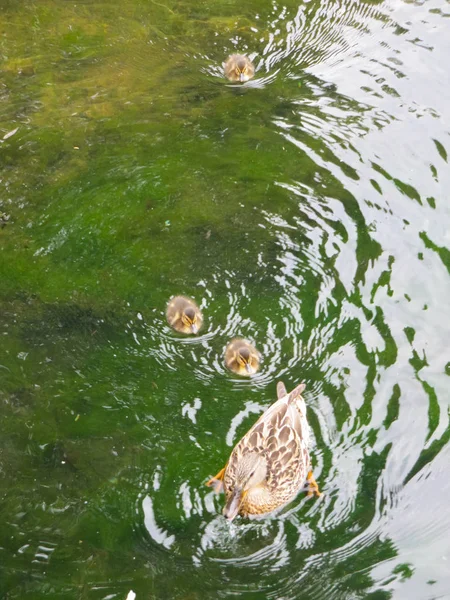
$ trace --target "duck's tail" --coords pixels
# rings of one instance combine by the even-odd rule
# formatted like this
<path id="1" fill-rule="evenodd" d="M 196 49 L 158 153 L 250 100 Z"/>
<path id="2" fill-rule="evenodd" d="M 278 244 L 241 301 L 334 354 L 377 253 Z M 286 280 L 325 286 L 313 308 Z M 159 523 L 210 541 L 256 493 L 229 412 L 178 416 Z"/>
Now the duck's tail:
<path id="1" fill-rule="evenodd" d="M 277 384 L 276 391 L 277 389 L 277 399 L 280 399 L 288 395 L 287 389 L 286 388 L 283 382 L 279 381 Z"/>
<path id="2" fill-rule="evenodd" d="M 295 406 L 299 412 L 302 419 L 306 419 L 306 405 L 305 401 L 302 396 L 302 392 L 303 392 L 306 386 L 303 382 L 295 388 L 290 392 L 288 400 L 288 405 Z"/>
<path id="3" fill-rule="evenodd" d="M 288 402 L 290 403 L 295 402 L 301 399 L 302 401 L 301 395 L 306 387 L 306 383 L 301 383 L 290 392 Z"/>

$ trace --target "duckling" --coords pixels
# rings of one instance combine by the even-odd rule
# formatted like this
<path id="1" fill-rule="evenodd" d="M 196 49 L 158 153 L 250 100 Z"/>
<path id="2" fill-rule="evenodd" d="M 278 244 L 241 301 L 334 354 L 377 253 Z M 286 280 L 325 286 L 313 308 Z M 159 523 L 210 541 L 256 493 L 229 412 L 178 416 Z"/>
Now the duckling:
<path id="1" fill-rule="evenodd" d="M 306 415 L 306 406 L 302 394 L 306 384 L 299 384 L 292 392 L 288 393 L 283 383 L 277 382 L 277 401 L 267 409 L 234 448 L 224 468 L 205 484 L 217 492 L 224 491 L 226 496 L 226 503 L 222 514 L 231 522 L 238 514 L 243 516 L 268 514 L 291 501 L 305 485 L 309 495 L 322 496 L 313 475 L 309 453 L 309 427 Z"/>
<path id="2" fill-rule="evenodd" d="M 246 82 L 254 76 L 255 70 L 254 66 L 250 59 L 244 55 L 236 54 L 232 54 L 224 64 L 224 72 L 226 77 L 231 81 L 239 82 L 243 83 Z"/>
<path id="3" fill-rule="evenodd" d="M 167 306 L 166 316 L 169 324 L 178 332 L 186 334 L 197 334 L 201 328 L 203 323 L 203 316 L 195 302 L 190 298 L 182 296 L 178 296 L 171 298 Z"/>
<path id="4" fill-rule="evenodd" d="M 240 338 L 235 338 L 228 343 L 225 352 L 225 364 L 227 368 L 239 375 L 248 376 L 252 375 L 258 371 L 261 356 L 254 346 L 244 339 Z"/>

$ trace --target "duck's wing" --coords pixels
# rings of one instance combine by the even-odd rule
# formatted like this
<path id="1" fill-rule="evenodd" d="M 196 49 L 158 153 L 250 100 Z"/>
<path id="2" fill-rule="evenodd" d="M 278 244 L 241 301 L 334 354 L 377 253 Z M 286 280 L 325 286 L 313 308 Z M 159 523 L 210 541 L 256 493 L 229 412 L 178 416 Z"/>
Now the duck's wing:
<path id="1" fill-rule="evenodd" d="M 272 426 L 268 433 L 266 458 L 268 466 L 267 486 L 279 495 L 288 497 L 301 481 L 306 479 L 310 465 L 310 461 L 308 449 L 310 436 L 306 413 L 306 405 L 301 395 L 306 385 L 301 384 L 290 393 L 282 397 L 285 408 L 277 411 L 271 418 L 270 422 Z M 278 386 L 278 392 L 285 391 L 280 386 Z"/>

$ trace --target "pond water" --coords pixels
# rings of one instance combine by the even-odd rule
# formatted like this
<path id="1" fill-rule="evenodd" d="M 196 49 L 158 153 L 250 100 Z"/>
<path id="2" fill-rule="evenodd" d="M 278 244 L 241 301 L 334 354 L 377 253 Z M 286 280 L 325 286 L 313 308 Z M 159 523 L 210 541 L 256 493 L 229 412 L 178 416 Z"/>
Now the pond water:
<path id="1" fill-rule="evenodd" d="M 450 135 L 450 6 L 447 0 L 237 1 L 157 0 L 117 2 L 48 0 L 1 0 L 0 5 L 0 597 L 7 599 L 124 599 L 132 589 L 137 598 L 206 599 L 450 599 L 450 428 L 449 424 L 450 328 L 450 205 L 448 201 Z M 324 494 L 319 500 L 300 496 L 277 516 L 263 520 L 226 522 L 221 513 L 223 501 L 203 484 L 222 467 L 236 441 L 274 400 L 279 379 L 290 388 L 305 380 L 315 476 Z M 164 310 L 169 296 L 180 293 L 194 297 L 202 306 L 206 324 L 199 337 L 181 338 L 166 325 Z M 223 367 L 223 348 L 234 335 L 248 336 L 264 355 L 260 372 L 249 380 L 232 376 Z M 229 84 L 222 76 L 222 61 L 235 50 L 250 54 L 258 70 L 253 80 L 242 86 Z"/>

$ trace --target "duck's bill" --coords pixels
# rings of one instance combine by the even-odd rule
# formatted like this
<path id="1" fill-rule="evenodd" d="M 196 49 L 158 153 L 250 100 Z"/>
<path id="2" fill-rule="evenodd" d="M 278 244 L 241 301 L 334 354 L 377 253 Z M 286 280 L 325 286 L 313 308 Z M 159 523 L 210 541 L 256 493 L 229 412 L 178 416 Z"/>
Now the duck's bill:
<path id="1" fill-rule="evenodd" d="M 243 498 L 243 492 L 239 489 L 235 489 L 232 495 L 227 502 L 223 510 L 223 513 L 227 520 L 231 522 L 238 514 Z"/>
<path id="2" fill-rule="evenodd" d="M 247 81 L 247 78 L 245 74 L 241 73 L 240 73 L 239 77 L 239 81 L 242 82 L 242 83 Z"/>
<path id="3" fill-rule="evenodd" d="M 248 363 L 246 363 L 245 367 L 248 374 L 253 374 L 253 370 L 252 366 Z"/>
<path id="4" fill-rule="evenodd" d="M 196 324 L 192 324 L 191 327 L 191 331 L 194 335 L 195 334 L 198 332 L 198 328 Z"/>

